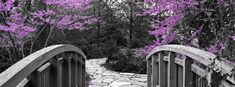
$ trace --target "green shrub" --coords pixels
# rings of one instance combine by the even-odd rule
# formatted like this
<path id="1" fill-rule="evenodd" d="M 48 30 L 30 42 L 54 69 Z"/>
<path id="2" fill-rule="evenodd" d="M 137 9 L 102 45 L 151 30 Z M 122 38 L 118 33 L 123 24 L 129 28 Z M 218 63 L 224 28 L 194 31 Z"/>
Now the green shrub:
<path id="1" fill-rule="evenodd" d="M 146 73 L 146 62 L 143 60 L 145 60 L 143 56 L 138 54 L 138 49 L 133 49 L 129 51 L 129 49 L 127 48 L 121 48 L 123 49 L 119 49 L 118 52 L 113 53 L 107 60 L 105 64 L 103 64 L 103 66 L 111 70 L 117 71 L 119 72 L 123 72 L 140 73 Z"/>

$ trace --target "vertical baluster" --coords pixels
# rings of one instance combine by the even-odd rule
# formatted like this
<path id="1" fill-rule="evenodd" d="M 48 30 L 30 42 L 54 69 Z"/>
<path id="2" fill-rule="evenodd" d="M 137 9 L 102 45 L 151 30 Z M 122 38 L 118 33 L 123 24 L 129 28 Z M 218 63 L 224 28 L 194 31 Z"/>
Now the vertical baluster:
<path id="1" fill-rule="evenodd" d="M 168 73 L 167 77 L 168 75 L 167 81 L 168 79 L 168 87 L 176 87 L 176 80 L 177 82 L 176 77 L 176 72 L 175 74 L 176 70 L 175 57 L 176 57 L 175 53 L 169 52 L 168 68 Z"/>
<path id="2" fill-rule="evenodd" d="M 62 72 L 62 76 L 63 80 L 62 78 L 63 85 L 62 83 L 63 87 L 68 87 L 69 85 L 69 59 L 68 55 L 69 57 L 68 53 L 62 53 L 62 58 L 63 56 L 64 60 L 62 64 L 63 69 Z"/>
<path id="3" fill-rule="evenodd" d="M 63 70 L 62 72 L 63 68 L 62 66 L 63 60 L 63 58 L 58 58 L 57 61 L 57 67 L 56 65 L 57 69 L 57 79 L 58 77 L 57 82 L 57 87 L 63 87 L 62 81 L 63 83 L 63 77 L 62 79 L 63 75 Z"/>
<path id="4" fill-rule="evenodd" d="M 37 68 L 38 80 L 38 87 L 48 87 L 49 83 L 49 74 L 48 74 L 50 70 L 51 64 L 52 63 L 47 63 L 45 64 L 38 69 Z"/>
<path id="5" fill-rule="evenodd" d="M 195 87 L 198 87 L 198 75 L 196 73 L 195 78 Z"/>
<path id="6" fill-rule="evenodd" d="M 156 58 L 153 54 L 151 58 L 152 60 L 152 87 L 156 87 L 157 83 L 156 84 L 157 78 L 157 74 L 156 76 L 157 72 L 156 63 Z"/>
<path id="7" fill-rule="evenodd" d="M 193 62 L 194 61 L 190 58 L 188 57 L 184 59 L 183 73 L 183 87 L 192 87 L 193 76 L 192 73 L 191 69 L 191 65 Z"/>
<path id="8" fill-rule="evenodd" d="M 166 87 L 167 85 L 166 81 L 165 83 L 166 79 L 165 77 L 166 75 L 166 71 L 165 73 L 166 69 L 166 64 L 164 62 L 164 57 L 163 52 L 159 52 L 158 57 L 159 55 L 159 78 L 160 76 L 159 81 L 159 87 Z"/>
<path id="9" fill-rule="evenodd" d="M 37 79 L 38 82 L 37 83 L 38 87 L 43 87 L 44 82 L 43 84 L 44 80 L 43 82 L 44 76 L 41 74 L 43 73 L 37 72 L 38 79 L 37 77 L 38 81 Z"/>
<path id="10" fill-rule="evenodd" d="M 83 68 L 82 63 L 83 62 L 81 57 L 79 55 L 77 59 L 79 60 L 79 61 L 77 69 L 78 71 L 78 76 L 77 74 L 78 78 L 77 76 L 78 83 L 78 87 L 83 87 L 82 84 L 83 86 L 82 79 L 83 81 L 82 77 L 83 79 L 82 72 L 82 66 Z"/>
<path id="11" fill-rule="evenodd" d="M 178 87 L 183 87 L 183 70 L 182 66 L 178 65 L 177 64 L 178 68 L 177 67 L 178 71 L 178 78 L 177 76 L 178 80 L 177 78 L 178 82 Z"/>
<path id="12" fill-rule="evenodd" d="M 71 82 L 72 78 L 72 69 L 70 68 L 72 68 L 71 64 L 72 58 L 71 56 L 73 55 L 69 54 L 68 55 L 68 87 L 71 87 L 72 80 Z"/>
<path id="13" fill-rule="evenodd" d="M 45 87 L 50 87 L 50 75 L 48 70 L 45 74 L 45 79 L 44 77 L 45 81 L 44 79 L 45 83 L 44 81 L 45 84 Z"/>
<path id="14" fill-rule="evenodd" d="M 151 87 L 151 62 L 150 58 L 148 59 L 147 60 L 147 87 Z"/>
<path id="15" fill-rule="evenodd" d="M 86 83 L 85 77 L 86 79 L 86 75 L 85 66 L 86 68 L 85 64 L 86 66 L 85 60 L 86 59 L 82 58 L 83 62 L 82 60 L 83 64 L 82 62 L 82 87 L 85 87 L 85 81 Z"/>
<path id="16" fill-rule="evenodd" d="M 76 55 L 75 57 L 76 54 L 75 53 L 71 53 L 71 59 L 72 57 L 71 62 L 71 76 L 72 74 L 71 79 L 71 87 L 76 87 L 76 76 L 77 78 L 76 73 L 76 61 L 75 63 L 76 60 L 75 59 Z"/>
<path id="17" fill-rule="evenodd" d="M 203 81 L 204 78 L 200 80 L 201 87 L 203 87 L 203 85 L 204 79 Z"/>
<path id="18" fill-rule="evenodd" d="M 57 76 L 57 67 L 58 69 L 57 64 L 57 58 L 59 57 L 56 56 L 50 60 L 50 62 L 52 65 L 52 66 L 49 73 L 49 87 L 59 87 L 57 85 L 57 81 L 58 77 Z"/>
<path id="19" fill-rule="evenodd" d="M 196 87 L 196 78 L 197 74 L 193 73 L 193 77 L 192 75 L 193 78 L 192 82 L 193 80 L 192 87 Z"/>
<path id="20" fill-rule="evenodd" d="M 157 60 L 156 65 L 157 70 L 156 68 L 157 71 L 156 74 L 156 80 L 157 78 L 156 84 L 159 85 L 159 79 L 160 81 L 159 76 L 159 59 L 157 57 L 156 62 Z"/>
<path id="21" fill-rule="evenodd" d="M 75 65 L 75 84 L 76 86 L 74 87 L 78 87 L 79 86 L 78 83 L 79 85 L 78 81 L 78 77 L 79 79 L 78 75 L 79 71 L 78 72 L 79 69 L 78 68 L 79 66 L 78 55 L 74 55 Z"/>
<path id="22" fill-rule="evenodd" d="M 75 60 L 75 81 L 76 87 L 78 87 L 78 62 L 79 61 Z"/>

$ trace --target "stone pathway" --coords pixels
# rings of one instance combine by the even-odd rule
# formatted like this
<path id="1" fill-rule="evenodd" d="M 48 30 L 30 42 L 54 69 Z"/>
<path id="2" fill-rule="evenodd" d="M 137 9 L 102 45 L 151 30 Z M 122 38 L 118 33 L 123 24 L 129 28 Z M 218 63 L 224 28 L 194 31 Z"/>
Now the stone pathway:
<path id="1" fill-rule="evenodd" d="M 103 67 L 99 66 L 102 64 L 106 61 L 106 58 L 101 58 L 103 59 L 95 59 L 87 60 L 86 63 L 86 70 L 90 75 L 91 81 L 89 83 L 89 87 L 146 87 L 147 85 L 147 75 L 145 74 L 140 74 L 128 73 L 124 73 L 116 72 L 108 70 Z"/>

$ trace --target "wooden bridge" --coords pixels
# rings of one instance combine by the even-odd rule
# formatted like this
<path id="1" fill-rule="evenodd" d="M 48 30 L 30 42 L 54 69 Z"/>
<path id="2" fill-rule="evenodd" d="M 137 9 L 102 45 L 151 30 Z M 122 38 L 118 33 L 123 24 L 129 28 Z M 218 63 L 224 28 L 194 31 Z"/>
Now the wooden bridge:
<path id="1" fill-rule="evenodd" d="M 178 45 L 164 45 L 155 48 L 152 52 L 148 54 L 147 58 L 147 72 L 148 78 L 146 83 L 148 87 L 235 87 L 235 76 L 234 69 L 235 65 L 228 62 L 228 61 L 217 58 L 214 54 L 198 49 L 186 46 Z M 86 57 L 82 51 L 78 48 L 74 46 L 70 45 L 55 45 L 43 49 L 36 52 L 32 54 L 21 60 L 0 74 L 0 87 L 85 87 L 85 63 Z"/>

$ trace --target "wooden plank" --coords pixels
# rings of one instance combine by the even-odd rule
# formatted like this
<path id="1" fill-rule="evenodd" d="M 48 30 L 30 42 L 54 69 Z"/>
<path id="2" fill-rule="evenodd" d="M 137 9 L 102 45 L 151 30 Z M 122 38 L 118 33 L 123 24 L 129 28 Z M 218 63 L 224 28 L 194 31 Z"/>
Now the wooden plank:
<path id="1" fill-rule="evenodd" d="M 167 83 L 168 81 L 168 87 L 176 87 L 176 80 L 177 82 L 176 77 L 177 79 L 176 74 L 176 67 L 175 60 L 176 54 L 171 52 L 169 52 L 168 69 L 167 67 L 168 71 L 168 75 L 166 76 L 168 76 L 167 81 L 168 79 Z"/>
<path id="2" fill-rule="evenodd" d="M 179 58 L 175 58 L 175 63 L 179 65 L 183 66 L 184 60 L 183 60 Z M 168 62 L 169 58 L 168 56 L 164 56 L 164 61 L 167 62 Z M 156 62 L 159 62 L 157 59 Z"/>
<path id="3" fill-rule="evenodd" d="M 50 69 L 51 63 L 47 62 L 49 63 L 44 64 L 43 66 L 38 69 L 36 70 L 41 73 L 48 72 Z"/>
<path id="4" fill-rule="evenodd" d="M 151 59 L 152 59 L 152 82 L 151 80 L 152 84 L 152 87 L 155 87 L 157 84 L 157 75 L 156 75 L 158 71 L 157 72 L 156 63 L 156 56 L 154 54 Z"/>
<path id="5" fill-rule="evenodd" d="M 183 60 L 179 58 L 175 58 L 175 63 L 181 66 L 183 66 L 184 61 Z"/>
<path id="6" fill-rule="evenodd" d="M 166 81 L 167 77 L 166 79 L 165 77 L 166 71 L 165 73 L 166 69 L 166 66 L 164 62 L 164 61 L 163 57 L 164 59 L 163 52 L 159 52 L 158 54 L 159 58 L 159 86 L 162 87 L 166 87 L 167 85 Z"/>
<path id="7" fill-rule="evenodd" d="M 193 62 L 194 61 L 190 58 L 188 57 L 184 59 L 183 73 L 183 87 L 192 87 L 193 79 L 193 74 L 191 70 L 191 66 Z"/>
<path id="8" fill-rule="evenodd" d="M 235 85 L 233 85 L 224 80 L 222 80 L 220 86 L 221 87 L 235 87 Z"/>
<path id="9" fill-rule="evenodd" d="M 25 87 L 28 83 L 29 81 L 26 77 L 24 80 L 19 83 L 16 87 Z"/>
<path id="10" fill-rule="evenodd" d="M 147 87 L 151 87 L 151 68 L 152 70 L 151 65 L 151 60 L 149 58 L 147 61 Z"/>
<path id="11" fill-rule="evenodd" d="M 202 77 L 204 77 L 206 74 L 206 70 L 204 70 L 204 69 L 200 67 L 195 64 L 192 64 L 191 68 L 192 66 L 191 70 L 196 74 Z"/>

